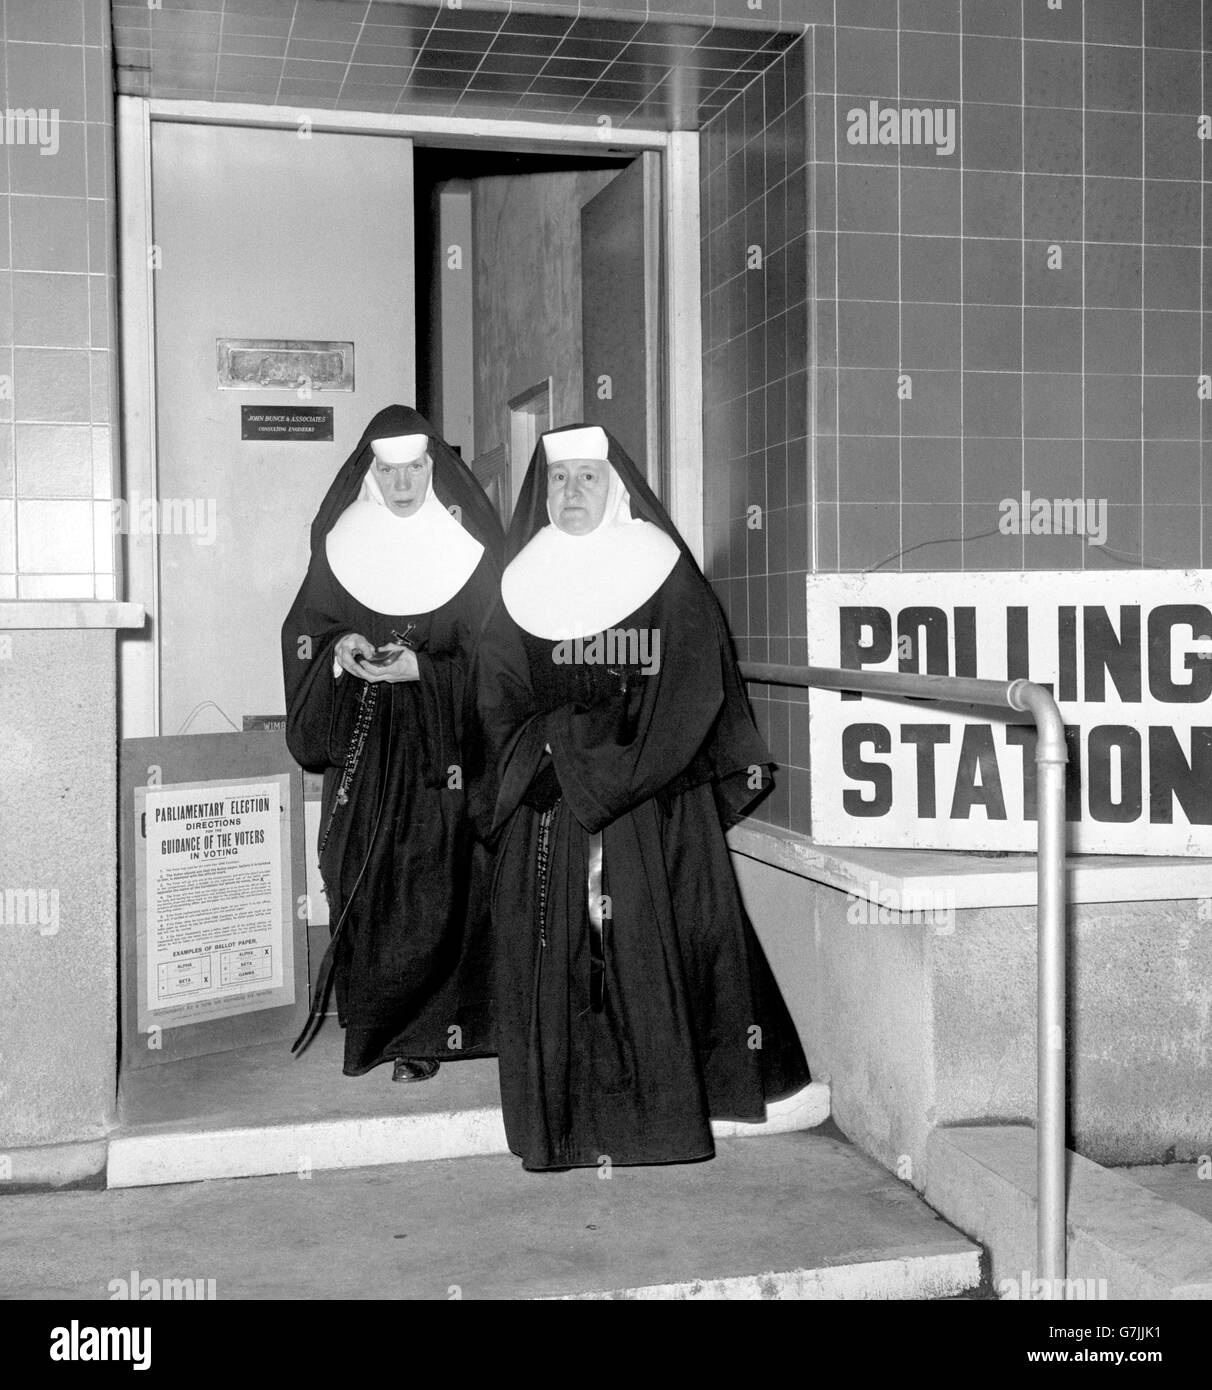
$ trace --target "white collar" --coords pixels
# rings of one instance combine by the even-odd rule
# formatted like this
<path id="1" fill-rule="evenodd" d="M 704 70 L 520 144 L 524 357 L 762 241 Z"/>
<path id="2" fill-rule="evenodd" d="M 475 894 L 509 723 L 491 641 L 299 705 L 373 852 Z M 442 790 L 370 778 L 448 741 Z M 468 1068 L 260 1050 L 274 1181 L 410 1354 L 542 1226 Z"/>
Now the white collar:
<path id="1" fill-rule="evenodd" d="M 422 506 L 410 516 L 398 516 L 386 504 L 371 462 L 356 500 L 347 507 L 325 538 L 326 556 L 335 577 L 356 600 L 372 610 L 388 616 L 428 613 L 444 605 L 464 587 L 483 555 L 483 546 L 460 525 L 435 495 L 431 477 Z"/>
<path id="2" fill-rule="evenodd" d="M 542 639 L 561 639 L 592 636 L 611 627 L 635 611 L 656 592 L 674 568 L 681 553 L 675 542 L 658 526 L 629 516 L 629 507 L 616 508 L 614 521 L 605 520 L 592 532 L 583 536 L 568 534 L 551 523 L 538 532 L 505 570 L 500 588 L 506 609 L 522 629 Z"/>

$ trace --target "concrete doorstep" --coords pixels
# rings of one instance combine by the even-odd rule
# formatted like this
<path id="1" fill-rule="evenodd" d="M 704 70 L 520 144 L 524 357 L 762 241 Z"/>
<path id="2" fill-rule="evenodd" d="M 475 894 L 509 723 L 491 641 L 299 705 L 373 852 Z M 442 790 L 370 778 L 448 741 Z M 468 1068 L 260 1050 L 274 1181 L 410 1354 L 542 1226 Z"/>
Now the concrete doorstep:
<path id="1" fill-rule="evenodd" d="M 1179 1203 L 1161 1197 L 1127 1172 L 1105 1168 L 1071 1152 L 1068 1156 L 1068 1257 L 1064 1295 L 1070 1299 L 1212 1300 L 1212 1223 L 1201 1214 L 1195 1201 Z M 1043 1291 L 1036 1286 L 1036 1134 L 1030 1126 L 1009 1125 L 935 1128 L 927 1143 L 923 1196 L 934 1209 L 989 1250 L 994 1292 L 1009 1298 L 1041 1297 Z"/>
<path id="2" fill-rule="evenodd" d="M 913 1191 L 838 1137 L 804 1132 L 719 1141 L 717 1158 L 704 1163 L 527 1174 L 516 1158 L 496 1155 L 203 1183 L 13 1197 L 4 1202 L 5 1250 L 0 1266 L 0 1296 L 16 1299 L 158 1297 L 237 1299 L 933 1299 L 960 1296 L 980 1283 L 980 1249 L 935 1215 Z"/>
<path id="3" fill-rule="evenodd" d="M 419 1084 L 392 1084 L 388 1066 L 356 1079 L 341 1075 L 341 1034 L 336 1028 L 324 1030 L 300 1060 L 284 1046 L 268 1045 L 206 1056 L 127 1073 L 123 1076 L 119 1126 L 109 1135 L 107 1185 L 129 1187 L 324 1169 L 337 1169 L 508 1153 L 499 1101 L 497 1064 L 494 1059 L 445 1062 L 435 1077 Z M 770 1105 L 765 1123 L 713 1122 L 716 1139 L 765 1136 L 813 1128 L 829 1117 L 829 1088 L 815 1083 L 794 1096 Z"/>

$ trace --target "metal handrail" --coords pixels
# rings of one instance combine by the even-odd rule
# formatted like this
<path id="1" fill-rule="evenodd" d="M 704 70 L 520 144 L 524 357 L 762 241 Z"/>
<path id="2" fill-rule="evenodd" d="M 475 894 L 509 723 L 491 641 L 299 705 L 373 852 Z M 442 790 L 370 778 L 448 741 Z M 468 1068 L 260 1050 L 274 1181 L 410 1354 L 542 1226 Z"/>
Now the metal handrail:
<path id="1" fill-rule="evenodd" d="M 1036 764 L 1038 768 L 1037 877 L 1037 1267 L 1047 1298 L 1062 1299 L 1066 1265 L 1065 1124 L 1066 1043 L 1064 1021 L 1065 995 L 1066 828 L 1065 799 L 1067 751 L 1061 714 L 1050 692 L 1043 686 L 1021 679 L 1005 684 L 988 679 L 743 662 L 740 671 L 747 681 L 777 685 L 810 687 L 1004 707 L 1032 714 L 1037 730 Z"/>

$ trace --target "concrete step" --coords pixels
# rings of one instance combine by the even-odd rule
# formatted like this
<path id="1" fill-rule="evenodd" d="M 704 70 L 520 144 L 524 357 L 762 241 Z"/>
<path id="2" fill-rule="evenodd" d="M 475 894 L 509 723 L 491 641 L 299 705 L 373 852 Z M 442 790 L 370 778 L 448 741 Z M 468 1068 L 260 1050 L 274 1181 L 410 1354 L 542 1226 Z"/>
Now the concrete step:
<path id="1" fill-rule="evenodd" d="M 415 1162 L 357 1170 L 313 1170 L 311 1175 L 12 1197 L 4 1203 L 7 1254 L 0 1266 L 0 1298 L 106 1299 L 131 1283 L 163 1292 L 165 1280 L 198 1280 L 219 1299 L 839 1299 L 930 1299 L 962 1296 L 980 1285 L 980 1250 L 934 1214 L 916 1194 L 838 1136 L 804 1132 L 720 1141 L 716 1159 L 704 1163 L 614 1169 L 608 1179 L 591 1170 L 530 1174 L 513 1157 L 491 1156 Z"/>
<path id="2" fill-rule="evenodd" d="M 1133 1165 L 1114 1170 L 1143 1186 L 1163 1200 L 1201 1216 L 1206 1221 L 1212 1224 L 1212 1158 L 1205 1157 L 1198 1162 L 1176 1162 L 1152 1165 Z M 1212 1225 L 1210 1225 L 1208 1238 L 1212 1243 Z"/>
<path id="3" fill-rule="evenodd" d="M 392 1084 L 390 1067 L 382 1067 L 361 1078 L 341 1074 L 342 1036 L 338 1027 L 326 1026 L 301 1058 L 294 1058 L 283 1044 L 252 1047 L 126 1072 L 122 1078 L 118 1126 L 108 1138 L 107 1185 L 129 1187 L 507 1153 L 495 1059 L 445 1062 L 435 1077 L 422 1083 Z M 821 1124 L 829 1115 L 829 1087 L 815 1083 L 796 1095 L 770 1105 L 765 1123 L 714 1122 L 716 1138 L 760 1136 L 802 1130 Z"/>
<path id="4" fill-rule="evenodd" d="M 1212 1184 L 1198 1180 L 1197 1165 L 1173 1165 L 1168 1169 L 1111 1169 L 1071 1152 L 1067 1156 L 1067 1283 L 1058 1291 L 1068 1299 L 1212 1300 L 1212 1207 L 1205 1192 Z M 990 1251 L 993 1291 L 1007 1298 L 1042 1298 L 1036 1270 L 1036 1134 L 1031 1126 L 1001 1125 L 934 1129 L 927 1143 L 924 1195 L 929 1204 Z"/>

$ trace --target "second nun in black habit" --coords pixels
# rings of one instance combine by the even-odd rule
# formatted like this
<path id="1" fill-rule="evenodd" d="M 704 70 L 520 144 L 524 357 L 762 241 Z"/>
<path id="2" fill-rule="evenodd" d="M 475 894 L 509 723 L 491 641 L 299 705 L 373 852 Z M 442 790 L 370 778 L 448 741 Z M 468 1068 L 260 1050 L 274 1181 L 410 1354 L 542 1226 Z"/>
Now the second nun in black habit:
<path id="1" fill-rule="evenodd" d="M 467 810 L 467 786 L 477 773 L 465 736 L 473 706 L 469 675 L 476 640 L 498 591 L 501 533 L 489 501 L 462 461 L 414 410 L 394 405 L 376 415 L 330 488 L 312 525 L 310 568 L 282 629 L 288 746 L 303 767 L 324 771 L 320 860 L 333 935 L 306 1033 L 317 1023 L 331 972 L 345 1041 L 344 1072 L 355 1076 L 392 1060 L 395 1080 L 422 1080 L 436 1071 L 440 1060 L 490 1055 L 495 1051 L 486 854 L 474 839 Z"/>
<path id="2" fill-rule="evenodd" d="M 740 900 L 721 826 L 768 782 L 770 757 L 752 722 L 718 603 L 663 508 L 617 443 L 597 427 L 572 427 L 544 435 L 531 463 L 509 534 L 500 603 L 479 648 L 478 698 L 488 744 L 495 754 L 498 787 L 492 825 L 498 848 L 492 903 L 498 950 L 498 1048 L 504 1118 L 509 1144 L 528 1169 L 692 1161 L 714 1154 L 710 1118 L 763 1119 L 767 1101 L 797 1091 L 810 1079 L 798 1037 Z"/>

